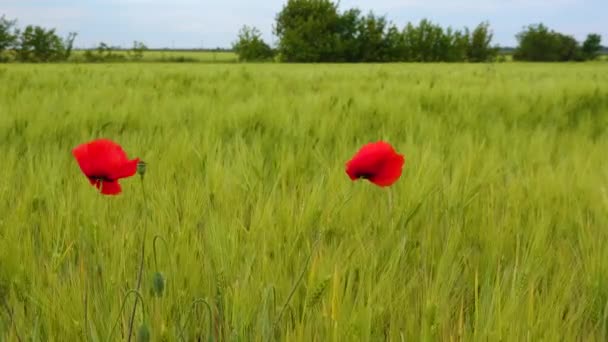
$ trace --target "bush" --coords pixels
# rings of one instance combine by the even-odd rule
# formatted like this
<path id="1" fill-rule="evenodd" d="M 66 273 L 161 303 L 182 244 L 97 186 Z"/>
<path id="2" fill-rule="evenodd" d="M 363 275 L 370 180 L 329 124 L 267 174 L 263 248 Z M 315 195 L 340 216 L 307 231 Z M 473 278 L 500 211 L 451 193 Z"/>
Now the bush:
<path id="1" fill-rule="evenodd" d="M 549 62 L 568 61 L 580 61 L 593 58 L 595 52 L 599 52 L 599 43 L 597 35 L 591 35 L 586 42 L 586 47 L 581 47 L 574 37 L 551 30 L 541 23 L 536 25 L 530 25 L 517 35 L 518 42 L 518 46 L 513 56 L 515 60 L 526 61 L 545 61 Z"/>
<path id="2" fill-rule="evenodd" d="M 124 55 L 114 53 L 112 47 L 103 42 L 101 42 L 96 49 L 86 50 L 84 54 L 85 61 L 90 62 L 120 62 L 126 59 Z"/>
<path id="3" fill-rule="evenodd" d="M 134 61 L 138 61 L 142 60 L 144 56 L 144 52 L 148 50 L 147 46 L 143 43 L 138 41 L 134 41 L 131 49 L 127 51 L 127 54 L 130 59 Z"/>
<path id="4" fill-rule="evenodd" d="M 260 31 L 254 27 L 243 26 L 239 32 L 238 39 L 233 45 L 233 49 L 237 54 L 240 61 L 261 61 L 272 60 L 274 54 L 270 46 L 263 41 Z"/>
<path id="5" fill-rule="evenodd" d="M 55 33 L 55 29 L 46 29 L 39 26 L 28 25 L 25 29 L 19 36 L 16 51 L 16 56 L 19 61 L 28 62 L 48 62 L 65 61 L 70 57 L 76 33 L 70 33 L 66 39 L 62 39 Z"/>

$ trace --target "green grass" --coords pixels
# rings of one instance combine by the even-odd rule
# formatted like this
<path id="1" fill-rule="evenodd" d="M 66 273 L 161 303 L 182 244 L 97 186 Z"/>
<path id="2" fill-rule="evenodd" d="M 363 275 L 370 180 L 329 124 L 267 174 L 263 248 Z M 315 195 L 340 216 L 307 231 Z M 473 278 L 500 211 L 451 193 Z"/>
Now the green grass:
<path id="1" fill-rule="evenodd" d="M 152 50 L 144 52 L 143 62 L 193 62 L 216 63 L 238 62 L 238 58 L 236 54 L 232 52 L 226 52 L 222 51 L 218 52 L 206 51 L 198 51 L 160 50 Z M 76 50 L 70 58 L 71 61 L 81 61 L 84 57 L 84 50 Z M 112 53 L 126 57 L 128 56 L 126 50 L 119 51 L 113 51 Z"/>
<path id="2" fill-rule="evenodd" d="M 201 304 L 185 324 L 192 301 L 205 298 L 213 309 L 213 336 L 238 341 L 334 341 L 505 340 L 514 341 L 565 340 L 606 341 L 608 330 L 608 64 L 378 65 L 184 65 L 151 63 L 98 65 L 1 65 L 0 69 L 0 149 L 2 172 L 0 179 L 0 340 L 55 340 L 60 341 L 125 339 L 133 297 L 120 315 L 124 293 L 135 287 L 140 241 L 147 225 L 144 295 L 147 324 L 154 340 L 179 340 L 182 325 L 184 341 L 207 338 L 209 317 Z M 124 194 L 114 198 L 99 196 L 81 173 L 69 151 L 78 144 L 102 136 L 120 142 L 131 157 L 141 157 L 149 164 L 144 183 L 148 201 L 144 203 L 138 177 L 122 180 Z M 365 182 L 350 182 L 343 165 L 363 143 L 385 138 L 407 157 L 404 175 L 391 189 L 393 206 L 388 205 L 389 191 Z M 151 296 L 152 276 L 157 270 L 162 273 L 167 284 L 163 298 Z M 167 241 L 158 243 L 156 266 L 151 245 L 155 234 Z M 136 327 L 145 319 L 138 310 Z"/>

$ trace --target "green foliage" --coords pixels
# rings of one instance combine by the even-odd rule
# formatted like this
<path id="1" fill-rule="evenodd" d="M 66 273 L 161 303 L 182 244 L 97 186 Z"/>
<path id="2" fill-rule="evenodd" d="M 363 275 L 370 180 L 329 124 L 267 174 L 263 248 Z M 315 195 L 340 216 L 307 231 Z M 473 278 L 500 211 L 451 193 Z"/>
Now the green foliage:
<path id="1" fill-rule="evenodd" d="M 598 34 L 589 34 L 586 39 L 583 43 L 582 48 L 582 54 L 586 60 L 594 60 L 598 58 L 602 49 L 601 42 L 601 36 Z"/>
<path id="2" fill-rule="evenodd" d="M 262 61 L 271 60 L 274 54 L 270 46 L 263 41 L 260 31 L 256 27 L 243 26 L 239 32 L 238 39 L 233 45 L 233 50 L 238 56 L 240 61 Z"/>
<path id="3" fill-rule="evenodd" d="M 336 28 L 336 41 L 334 45 L 334 49 L 335 57 L 330 61 L 343 62 L 358 62 L 360 59 L 360 42 L 358 38 L 359 37 L 360 21 L 361 12 L 357 9 L 351 9 L 346 11 L 341 15 L 339 16 Z"/>
<path id="4" fill-rule="evenodd" d="M 7 51 L 15 47 L 19 33 L 15 26 L 16 26 L 16 20 L 11 20 L 7 19 L 3 14 L 0 18 L 0 62 L 4 62 L 8 61 Z"/>
<path id="5" fill-rule="evenodd" d="M 539 61 L 555 61 L 559 58 L 557 50 L 557 40 L 555 34 L 542 24 L 529 26 L 517 35 L 518 42 L 518 46 L 514 54 L 514 60 Z"/>
<path id="6" fill-rule="evenodd" d="M 486 62 L 493 61 L 497 54 L 497 48 L 491 46 L 492 34 L 489 27 L 489 23 L 485 22 L 478 25 L 471 33 L 467 27 L 462 30 L 454 30 L 451 28 L 444 29 L 440 26 L 429 21 L 424 18 L 416 27 L 409 22 L 402 33 L 405 47 L 404 61 L 429 62 L 460 62 L 464 61 L 475 62 Z"/>
<path id="7" fill-rule="evenodd" d="M 238 61 L 238 57 L 235 53 L 222 51 L 218 52 L 213 51 L 185 50 L 146 50 L 142 59 L 138 62 L 180 63 L 234 63 Z M 104 43 L 93 49 L 81 50 L 74 51 L 70 60 L 77 62 L 124 62 L 133 61 L 129 56 L 129 51 L 121 49 L 117 47 L 112 47 Z"/>
<path id="8" fill-rule="evenodd" d="M 127 54 L 130 59 L 134 61 L 140 61 L 142 60 L 144 56 L 144 52 L 148 50 L 147 46 L 143 43 L 138 41 L 134 41 L 133 44 L 132 49 L 128 50 Z"/>
<path id="9" fill-rule="evenodd" d="M 410 61 L 421 62 L 428 62 L 447 61 L 452 35 L 450 30 L 450 34 L 445 34 L 442 28 L 426 19 L 422 19 L 417 27 L 409 23 L 405 28 L 403 33 L 405 42 L 406 49 L 409 51 L 408 56 Z"/>
<path id="10" fill-rule="evenodd" d="M 70 33 L 67 38 L 63 39 L 56 34 L 54 29 L 48 29 L 38 26 L 28 25 L 20 34 L 17 45 L 16 52 L 16 56 L 19 61 L 26 62 L 54 62 L 67 60 L 71 54 L 76 33 Z"/>
<path id="11" fill-rule="evenodd" d="M 251 341 L 606 341 L 608 287 L 608 63 L 457 65 L 448 64 L 352 65 L 165 65 L 126 63 L 108 66 L 92 64 L 2 65 L 0 75 L 0 110 L 0 147 L 3 171 L 0 180 L 0 341 L 126 341 L 132 300 L 120 300 L 135 285 L 143 225 L 148 224 L 148 237 L 162 235 L 168 245 L 155 267 L 152 237 L 147 240 L 144 278 L 147 282 L 136 318 L 132 342 L 141 323 L 145 321 L 154 341 Z M 70 152 L 78 143 L 104 136 L 120 143 L 131 158 L 140 157 L 148 163 L 144 182 L 151 214 L 145 223 L 139 176 L 122 180 L 123 194 L 113 198 L 101 197 L 81 172 Z M 344 163 L 365 143 L 382 139 L 390 142 L 407 157 L 403 177 L 390 189 L 392 201 L 388 206 L 388 192 L 363 181 L 352 183 L 344 171 Z M 162 271 L 166 286 L 161 298 L 149 291 L 155 271 Z M 205 306 L 192 304 L 198 297 L 207 301 Z"/>
<path id="12" fill-rule="evenodd" d="M 590 55 L 585 55 L 579 43 L 571 36 L 567 35 L 551 30 L 546 26 L 542 24 L 530 25 L 517 35 L 518 45 L 513 57 L 515 60 L 528 61 L 545 61 L 549 62 L 570 61 L 581 61 L 592 56 Z"/>
<path id="13" fill-rule="evenodd" d="M 490 26 L 488 22 L 483 22 L 474 29 L 470 36 L 470 41 L 468 45 L 467 56 L 468 61 L 473 62 L 486 62 L 494 60 L 498 52 L 498 48 L 491 47 L 491 43 L 493 34 L 490 30 Z"/>
<path id="14" fill-rule="evenodd" d="M 373 16 L 373 13 L 369 13 L 366 17 L 362 18 L 359 22 L 358 38 L 360 50 L 360 55 L 359 60 L 362 62 L 372 62 L 384 60 L 385 50 L 386 50 L 384 37 L 387 24 L 385 18 Z"/>
<path id="15" fill-rule="evenodd" d="M 335 48 L 340 19 L 336 5 L 331 0 L 289 0 L 276 16 L 275 33 L 279 39 L 278 50 L 283 60 L 287 62 L 327 62 L 336 60 Z"/>
<path id="16" fill-rule="evenodd" d="M 289 0 L 277 17 L 275 33 L 279 38 L 279 49 L 282 60 L 289 62 L 397 62 L 402 61 L 433 62 L 440 61 L 453 62 L 460 61 L 483 62 L 491 61 L 497 56 L 497 49 L 491 46 L 492 33 L 487 22 L 482 23 L 470 34 L 468 29 L 462 31 L 443 28 L 425 19 L 415 26 L 410 23 L 401 31 L 393 24 L 389 23 L 385 17 L 375 15 L 371 12 L 365 16 L 357 9 L 349 9 L 340 14 L 336 5 L 328 0 Z"/>
<path id="17" fill-rule="evenodd" d="M 126 56 L 115 51 L 116 49 L 101 41 L 96 49 L 85 50 L 84 55 L 85 61 L 90 62 L 121 62 L 126 60 Z M 143 59 L 143 48 L 141 51 L 141 56 Z M 132 53 L 128 53 L 128 56 L 133 56 Z M 133 43 L 136 44 L 137 42 Z"/>

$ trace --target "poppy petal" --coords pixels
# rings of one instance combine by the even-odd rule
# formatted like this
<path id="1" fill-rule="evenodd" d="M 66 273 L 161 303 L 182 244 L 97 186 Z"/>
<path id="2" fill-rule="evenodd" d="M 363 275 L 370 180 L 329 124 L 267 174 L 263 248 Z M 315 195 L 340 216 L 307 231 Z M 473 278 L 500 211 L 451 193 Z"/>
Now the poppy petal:
<path id="1" fill-rule="evenodd" d="M 137 166 L 140 160 L 141 159 L 137 158 L 132 160 L 128 160 L 122 163 L 121 165 L 117 166 L 115 170 L 110 174 L 108 178 L 113 179 L 117 179 L 130 177 L 134 175 L 137 171 Z"/>
<path id="2" fill-rule="evenodd" d="M 72 153 L 75 158 L 76 159 L 81 170 L 87 177 L 91 177 L 93 175 L 97 172 L 94 158 L 92 158 L 89 152 L 89 148 L 88 144 L 82 144 L 72 150 Z"/>
<path id="3" fill-rule="evenodd" d="M 397 153 L 390 144 L 382 141 L 377 142 L 364 145 L 355 155 L 351 160 L 346 163 L 346 172 L 351 180 L 366 179 L 379 186 L 390 186 L 400 178 L 405 160 L 403 155 Z"/>
<path id="4" fill-rule="evenodd" d="M 373 177 L 368 179 L 373 183 L 379 186 L 384 187 L 389 186 L 393 184 L 400 178 L 405 160 L 404 156 L 398 154 L 393 156 L 389 159 L 383 165 L 382 169 Z"/>
<path id="5" fill-rule="evenodd" d="M 121 187 L 118 181 L 100 181 L 99 184 L 101 185 L 97 187 L 100 188 L 102 194 L 107 195 L 116 195 L 121 193 Z"/>
<path id="6" fill-rule="evenodd" d="M 99 139 L 77 146 L 72 152 L 84 174 L 89 177 L 105 177 L 110 178 L 111 175 L 121 169 L 128 159 L 126 154 L 120 145 L 106 139 Z"/>
<path id="7" fill-rule="evenodd" d="M 131 160 L 128 159 L 127 155 L 120 145 L 109 140 L 105 139 L 98 139 L 78 146 L 71 151 L 77 161 L 81 170 L 88 178 L 90 183 L 101 191 L 102 194 L 111 195 L 119 194 L 122 191 L 117 179 L 126 178 L 132 176 L 136 173 L 139 160 L 138 158 Z"/>

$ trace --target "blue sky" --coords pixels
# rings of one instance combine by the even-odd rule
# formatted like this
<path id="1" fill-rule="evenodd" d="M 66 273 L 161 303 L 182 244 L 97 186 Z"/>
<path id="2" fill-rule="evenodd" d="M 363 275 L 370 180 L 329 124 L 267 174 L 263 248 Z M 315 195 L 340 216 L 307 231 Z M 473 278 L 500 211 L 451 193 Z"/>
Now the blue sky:
<path id="1" fill-rule="evenodd" d="M 112 45 L 130 46 L 133 40 L 143 41 L 150 47 L 209 48 L 218 47 L 229 47 L 241 26 L 245 24 L 258 27 L 264 34 L 265 39 L 271 43 L 277 39 L 272 36 L 272 26 L 276 14 L 287 0 L 222 0 L 218 1 L 198 0 L 0 0 L 0 15 L 4 14 L 10 18 L 17 18 L 20 26 L 34 24 L 56 28 L 62 35 L 74 30 L 79 33 L 75 44 L 79 47 L 91 47 L 103 41 Z M 410 21 L 416 22 L 425 17 L 444 26 L 459 28 L 466 26 L 473 27 L 483 20 L 489 20 L 494 31 L 494 42 L 503 45 L 515 46 L 515 35 L 524 25 L 541 22 L 558 31 L 571 34 L 581 41 L 590 32 L 600 33 L 604 37 L 603 44 L 608 46 L 608 0 L 356 0 L 341 0 L 340 10 L 356 7 L 366 12 L 372 10 L 377 14 L 386 15 L 388 19 L 401 27 Z"/>

